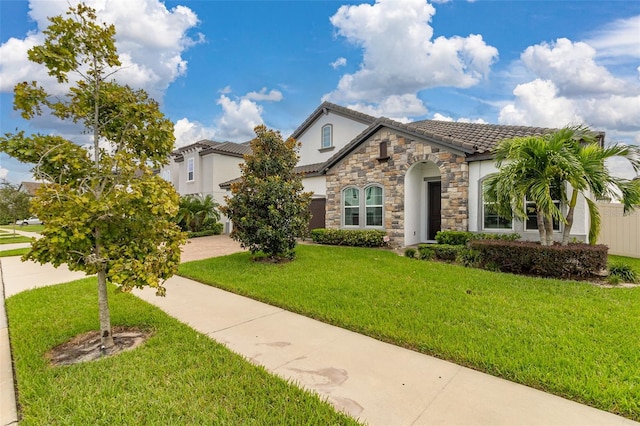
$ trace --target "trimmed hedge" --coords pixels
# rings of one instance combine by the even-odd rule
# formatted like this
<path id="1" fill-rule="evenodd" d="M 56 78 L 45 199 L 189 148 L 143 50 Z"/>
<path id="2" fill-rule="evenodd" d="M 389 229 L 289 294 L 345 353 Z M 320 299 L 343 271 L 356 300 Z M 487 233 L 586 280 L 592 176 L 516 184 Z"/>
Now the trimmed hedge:
<path id="1" fill-rule="evenodd" d="M 321 244 L 366 247 L 381 247 L 387 244 L 385 240 L 386 232 L 378 230 L 355 230 L 333 229 L 318 228 L 311 231 L 311 239 L 315 242 Z"/>
<path id="2" fill-rule="evenodd" d="M 533 242 L 490 240 L 470 240 L 469 247 L 479 253 L 479 262 L 481 267 L 519 274 L 526 274 L 545 277 L 564 278 L 585 278 L 593 276 L 599 273 L 607 267 L 607 255 L 608 247 L 604 245 L 572 244 L 565 246 L 558 245 L 548 246 L 542 246 L 538 243 Z"/>
<path id="3" fill-rule="evenodd" d="M 437 232 L 435 238 L 438 244 L 455 245 L 466 245 L 471 240 L 485 239 L 490 240 L 494 240 L 513 241 L 518 240 L 521 236 L 516 233 L 501 234 L 499 233 L 481 233 L 466 231 L 459 231 L 446 230 Z"/>
<path id="4" fill-rule="evenodd" d="M 196 232 L 188 232 L 188 238 L 202 237 L 207 236 L 216 235 L 220 235 L 222 232 L 223 228 L 223 224 L 219 222 L 216 223 L 212 224 L 211 224 L 209 229 L 204 230 Z"/>

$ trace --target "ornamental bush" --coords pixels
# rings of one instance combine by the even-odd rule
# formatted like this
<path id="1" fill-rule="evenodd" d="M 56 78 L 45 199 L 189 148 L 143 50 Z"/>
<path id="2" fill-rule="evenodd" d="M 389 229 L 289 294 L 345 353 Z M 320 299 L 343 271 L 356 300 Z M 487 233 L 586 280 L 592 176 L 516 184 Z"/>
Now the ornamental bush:
<path id="1" fill-rule="evenodd" d="M 321 244 L 369 247 L 382 247 L 388 245 L 385 240 L 386 232 L 379 230 L 352 230 L 319 228 L 311 231 L 311 237 L 314 242 Z"/>

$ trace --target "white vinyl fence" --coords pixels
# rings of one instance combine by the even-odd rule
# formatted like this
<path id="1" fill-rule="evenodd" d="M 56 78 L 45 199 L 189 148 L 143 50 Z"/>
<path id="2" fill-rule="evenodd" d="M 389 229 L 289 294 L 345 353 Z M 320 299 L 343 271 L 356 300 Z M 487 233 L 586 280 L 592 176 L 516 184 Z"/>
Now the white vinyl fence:
<path id="1" fill-rule="evenodd" d="M 623 216 L 623 206 L 618 203 L 599 202 L 598 205 L 602 221 L 600 233 L 598 239 L 598 244 L 606 244 L 609 248 L 609 253 L 617 255 L 640 258 L 640 208 L 628 215 Z"/>

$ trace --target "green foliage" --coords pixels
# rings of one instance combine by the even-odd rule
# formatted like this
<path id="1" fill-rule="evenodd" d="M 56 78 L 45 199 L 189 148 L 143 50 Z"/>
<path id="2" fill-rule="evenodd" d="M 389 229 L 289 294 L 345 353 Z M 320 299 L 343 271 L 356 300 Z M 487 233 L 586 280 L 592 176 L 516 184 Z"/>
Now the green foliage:
<path id="1" fill-rule="evenodd" d="M 466 245 L 469 240 L 472 236 L 472 232 L 462 231 L 443 230 L 437 232 L 435 238 L 438 244 L 457 245 Z"/>
<path id="2" fill-rule="evenodd" d="M 545 277 L 568 278 L 588 278 L 596 275 L 606 268 L 607 262 L 607 247 L 602 245 L 572 244 L 568 246 L 557 245 L 545 246 L 532 242 L 514 242 L 494 240 L 474 240 L 469 243 L 469 247 L 480 253 L 480 264 L 487 269 L 487 265 L 494 265 L 496 269 L 505 272 L 534 275 Z"/>
<path id="3" fill-rule="evenodd" d="M 247 262 L 248 255 L 244 253 L 182 264 L 179 272 L 203 282 L 394 344 L 444 359 L 640 421 L 640 388 L 634 378 L 638 373 L 640 322 L 631 319 L 640 318 L 640 288 L 605 288 L 586 283 L 497 273 L 438 262 L 417 262 L 384 250 L 314 245 L 301 245 L 297 251 L 297 261 L 277 266 Z"/>
<path id="4" fill-rule="evenodd" d="M 192 233 L 196 233 L 208 230 L 217 229 L 217 221 L 221 218 L 217 209 L 219 205 L 210 194 L 203 196 L 199 195 L 188 195 L 180 197 L 179 211 L 176 219 L 178 224 L 183 231 L 188 231 Z"/>
<path id="5" fill-rule="evenodd" d="M 320 244 L 339 245 L 362 247 L 384 247 L 387 243 L 385 239 L 386 235 L 386 231 L 376 230 L 357 230 L 335 229 L 329 229 L 319 228 L 311 231 L 311 237 L 313 241 Z"/>
<path id="6" fill-rule="evenodd" d="M 466 247 L 459 245 L 437 244 L 433 246 L 434 254 L 437 259 L 447 261 L 455 261 L 461 250 Z"/>
<path id="7" fill-rule="evenodd" d="M 437 232 L 435 238 L 438 244 L 457 245 L 467 245 L 468 241 L 476 239 L 487 239 L 494 240 L 513 241 L 518 240 L 521 236 L 517 233 L 509 233 L 505 234 L 501 233 L 478 233 L 467 231 L 460 231 L 444 230 Z"/>
<path id="8" fill-rule="evenodd" d="M 422 260 L 432 260 L 435 256 L 435 252 L 434 245 L 432 244 L 421 244 L 418 246 L 419 258 Z"/>
<path id="9" fill-rule="evenodd" d="M 192 232 L 188 232 L 188 238 L 202 237 L 207 236 L 215 235 L 219 235 L 222 233 L 223 229 L 223 224 L 218 222 L 211 225 L 210 229 L 202 230 L 204 231 Z"/>
<path id="10" fill-rule="evenodd" d="M 219 209 L 233 221 L 232 238 L 240 242 L 242 247 L 250 250 L 252 254 L 261 252 L 272 258 L 292 258 L 297 238 L 303 237 L 307 231 L 310 215 L 308 207 L 311 199 L 311 193 L 304 193 L 301 177 L 295 174 L 293 170 L 299 159 L 297 152 L 301 144 L 291 138 L 284 141 L 278 131 L 271 130 L 262 125 L 255 128 L 256 137 L 251 142 L 252 154 L 245 155 L 245 164 L 241 165 L 241 179 L 231 186 L 232 197 L 225 197 L 227 205 Z"/>
<path id="11" fill-rule="evenodd" d="M 466 267 L 476 268 L 480 266 L 481 257 L 480 253 L 476 250 L 467 247 L 463 247 L 463 248 L 459 250 L 456 258 L 455 262 Z"/>
<path id="12" fill-rule="evenodd" d="M 404 256 L 410 258 L 415 258 L 417 253 L 417 250 L 414 248 L 406 248 L 404 252 Z"/>
<path id="13" fill-rule="evenodd" d="M 19 190 L 17 186 L 5 181 L 0 184 L 0 223 L 7 224 L 13 224 L 18 220 L 30 217 L 30 196 L 26 193 Z"/>
<path id="14" fill-rule="evenodd" d="M 639 275 L 637 271 L 630 265 L 626 263 L 618 262 L 608 264 L 609 276 L 611 278 L 616 279 L 620 282 L 637 283 L 639 279 Z"/>
<path id="15" fill-rule="evenodd" d="M 67 83 L 69 71 L 81 76 L 69 89 L 65 96 L 51 96 L 35 82 L 17 84 L 14 93 L 14 106 L 27 120 L 48 110 L 58 119 L 81 123 L 87 133 L 93 136 L 93 150 L 88 150 L 60 136 L 42 135 L 25 136 L 23 132 L 7 134 L 0 139 L 0 150 L 23 162 L 35 164 L 32 172 L 37 179 L 47 182 L 39 188 L 32 204 L 32 212 L 45 222 L 41 235 L 25 258 L 55 265 L 66 263 L 71 270 L 79 270 L 98 275 L 100 325 L 104 344 L 111 347 L 109 315 L 106 287 L 108 281 L 127 291 L 135 287 L 153 286 L 159 295 L 164 295 L 163 281 L 176 272 L 180 258 L 180 247 L 186 237 L 172 220 L 178 212 L 178 196 L 171 185 L 152 172 L 166 162 L 174 144 L 173 125 L 160 111 L 157 103 L 144 92 L 107 80 L 120 64 L 115 47 L 115 28 L 97 23 L 95 11 L 82 4 L 70 8 L 66 16 L 51 17 L 44 44 L 29 49 L 29 59 L 43 65 L 61 83 Z"/>
<path id="16" fill-rule="evenodd" d="M 541 245 L 553 245 L 553 219 L 565 223 L 562 244 L 568 245 L 578 193 L 586 194 L 591 220 L 589 236 L 590 243 L 595 244 L 600 223 L 599 213 L 589 196 L 599 199 L 621 196 L 626 212 L 632 211 L 640 202 L 640 181 L 617 178 L 611 175 L 605 165 L 605 160 L 615 157 L 625 158 L 636 172 L 640 171 L 640 147 L 615 144 L 602 148 L 595 133 L 583 126 L 565 128 L 540 136 L 519 137 L 502 141 L 495 149 L 496 166 L 500 169 L 498 173 L 490 176 L 484 182 L 484 200 L 493 204 L 496 210 L 503 217 L 510 218 L 514 216 L 522 220 L 527 218 L 524 199 L 535 203 Z M 566 217 L 554 202 L 554 199 L 568 206 Z"/>

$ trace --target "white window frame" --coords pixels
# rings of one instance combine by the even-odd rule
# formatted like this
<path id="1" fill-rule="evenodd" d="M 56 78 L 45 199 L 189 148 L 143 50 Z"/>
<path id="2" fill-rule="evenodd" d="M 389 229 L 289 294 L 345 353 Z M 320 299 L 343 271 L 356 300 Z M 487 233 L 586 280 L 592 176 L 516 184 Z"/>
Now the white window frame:
<path id="1" fill-rule="evenodd" d="M 379 184 L 371 184 L 362 188 L 354 186 L 348 186 L 342 189 L 341 196 L 342 227 L 348 229 L 384 229 L 384 216 L 385 212 L 384 207 L 384 187 Z M 381 192 L 381 204 L 367 204 L 366 195 L 371 188 L 379 188 Z M 372 209 L 381 209 L 381 225 L 369 225 L 368 220 L 367 209 Z M 353 190 L 358 194 L 358 202 L 357 206 L 347 206 L 345 201 L 347 192 Z M 347 224 L 347 209 L 353 210 L 357 209 L 358 224 Z"/>
<path id="2" fill-rule="evenodd" d="M 354 186 L 350 186 L 343 188 L 341 200 L 342 208 L 342 223 L 345 228 L 361 228 L 361 223 L 360 218 L 362 217 L 361 212 L 361 192 L 359 188 Z M 358 197 L 358 202 L 356 206 L 347 206 L 346 203 L 347 192 L 354 190 Z M 358 224 L 346 224 L 347 214 L 347 209 L 357 211 L 357 216 Z"/>
<path id="3" fill-rule="evenodd" d="M 364 200 L 363 199 L 364 206 L 365 228 L 383 228 L 384 224 L 384 190 L 382 186 L 375 184 L 366 186 L 363 190 Z M 367 195 L 367 191 L 375 188 L 380 190 L 381 202 L 380 204 L 368 204 Z M 369 217 L 368 210 L 370 209 L 380 209 L 380 225 L 372 224 L 371 226 L 369 223 Z"/>
<path id="4" fill-rule="evenodd" d="M 491 228 L 485 227 L 486 206 L 493 203 L 485 201 L 484 196 L 484 180 L 492 175 L 487 175 L 481 179 L 479 192 L 480 196 L 480 220 L 478 228 L 484 232 L 491 232 L 514 231 L 514 217 L 510 221 L 510 227 L 503 227 Z M 497 215 L 499 219 L 502 216 Z M 507 219 L 502 217 L 502 219 L 507 220 Z"/>
<path id="5" fill-rule="evenodd" d="M 195 181 L 195 161 L 193 157 L 187 159 L 187 182 L 191 182 Z"/>
<path id="6" fill-rule="evenodd" d="M 333 125 L 331 124 L 325 124 L 321 129 L 321 149 L 325 149 L 333 147 Z M 325 129 L 329 130 L 328 131 L 328 138 L 329 139 L 325 138 Z"/>
<path id="7" fill-rule="evenodd" d="M 525 212 L 527 212 L 527 217 L 524 221 L 524 231 L 533 231 L 538 232 L 537 219 L 537 213 L 535 210 L 535 202 L 529 201 L 525 199 Z M 560 220 L 553 218 L 553 233 L 559 233 L 562 229 L 562 225 Z M 530 216 L 528 212 L 531 205 L 533 212 L 532 217 L 536 217 L 536 227 L 529 227 L 528 225 Z M 562 206 L 560 200 L 554 199 L 553 202 L 559 210 Z"/>

